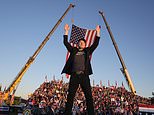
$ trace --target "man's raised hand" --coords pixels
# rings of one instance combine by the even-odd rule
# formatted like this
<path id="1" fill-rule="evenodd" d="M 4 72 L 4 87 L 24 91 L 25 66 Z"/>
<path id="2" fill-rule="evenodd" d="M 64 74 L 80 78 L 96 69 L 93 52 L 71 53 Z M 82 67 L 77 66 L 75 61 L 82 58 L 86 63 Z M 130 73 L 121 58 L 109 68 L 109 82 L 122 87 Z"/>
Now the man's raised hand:
<path id="1" fill-rule="evenodd" d="M 96 26 L 97 36 L 100 37 L 100 26 L 98 25 Z"/>
<path id="2" fill-rule="evenodd" d="M 68 35 L 68 32 L 70 28 L 68 24 L 65 24 L 64 29 L 65 31 L 65 35 Z"/>

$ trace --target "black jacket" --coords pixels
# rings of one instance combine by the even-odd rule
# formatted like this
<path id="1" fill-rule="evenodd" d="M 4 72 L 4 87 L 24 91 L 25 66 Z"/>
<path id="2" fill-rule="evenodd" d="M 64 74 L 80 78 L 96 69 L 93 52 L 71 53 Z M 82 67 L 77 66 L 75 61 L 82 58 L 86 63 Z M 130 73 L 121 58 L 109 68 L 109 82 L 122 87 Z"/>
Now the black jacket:
<path id="1" fill-rule="evenodd" d="M 73 60 L 75 55 L 79 50 L 78 48 L 74 47 L 72 47 L 68 41 L 68 36 L 66 35 L 62 36 L 64 37 L 64 41 L 63 41 L 65 46 L 66 46 L 67 49 L 70 53 L 70 55 L 62 71 L 62 73 L 65 73 L 71 75 L 72 73 Z M 97 47 L 98 46 L 100 37 L 96 37 L 95 41 L 94 42 L 91 46 L 92 47 L 88 47 L 84 49 L 85 55 L 85 74 L 90 75 L 92 74 L 92 69 L 90 61 L 90 56 Z"/>

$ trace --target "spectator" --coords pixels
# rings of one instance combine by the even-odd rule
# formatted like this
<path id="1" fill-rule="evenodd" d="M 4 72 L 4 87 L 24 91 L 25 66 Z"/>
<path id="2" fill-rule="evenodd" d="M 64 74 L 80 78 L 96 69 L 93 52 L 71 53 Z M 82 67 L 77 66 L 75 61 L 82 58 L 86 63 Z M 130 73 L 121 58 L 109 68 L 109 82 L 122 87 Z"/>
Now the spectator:
<path id="1" fill-rule="evenodd" d="M 146 104 L 150 104 L 150 99 L 139 96 L 132 93 L 121 87 L 108 87 L 102 86 L 104 87 L 100 87 L 97 85 L 93 87 L 92 88 L 92 94 L 94 102 L 95 114 L 98 115 L 107 115 L 105 114 L 112 115 L 128 115 L 126 114 L 133 115 L 138 115 L 139 109 L 138 108 L 139 103 Z M 65 108 L 66 96 L 68 87 L 68 83 L 65 83 L 61 80 L 53 80 L 50 82 L 45 82 L 41 84 L 39 88 L 34 91 L 34 92 L 28 100 L 29 105 L 33 106 L 32 108 L 32 112 L 39 115 L 39 113 L 47 115 L 63 115 L 64 109 Z M 76 93 L 72 110 L 72 114 L 75 115 L 85 115 L 87 114 L 86 107 L 86 101 L 84 95 L 81 88 L 79 87 Z"/>

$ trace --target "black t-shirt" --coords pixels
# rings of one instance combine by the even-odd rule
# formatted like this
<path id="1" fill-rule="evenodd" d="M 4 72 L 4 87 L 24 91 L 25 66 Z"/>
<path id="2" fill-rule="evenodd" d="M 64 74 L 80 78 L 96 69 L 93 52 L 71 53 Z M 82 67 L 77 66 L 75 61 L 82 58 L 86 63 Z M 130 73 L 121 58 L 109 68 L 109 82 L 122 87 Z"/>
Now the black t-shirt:
<path id="1" fill-rule="evenodd" d="M 81 51 L 77 52 L 74 58 L 73 65 L 73 72 L 82 71 L 86 70 L 85 69 L 85 56 L 83 55 L 85 55 L 84 51 Z"/>

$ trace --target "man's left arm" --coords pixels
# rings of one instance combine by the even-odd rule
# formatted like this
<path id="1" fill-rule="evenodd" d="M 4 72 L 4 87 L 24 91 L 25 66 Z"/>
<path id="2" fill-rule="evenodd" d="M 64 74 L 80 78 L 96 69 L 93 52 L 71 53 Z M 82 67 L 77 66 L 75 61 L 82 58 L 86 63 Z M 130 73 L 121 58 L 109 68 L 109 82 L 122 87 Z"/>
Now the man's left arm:
<path id="1" fill-rule="evenodd" d="M 90 49 L 90 54 L 94 53 L 93 52 L 97 47 L 99 43 L 100 37 L 100 26 L 98 25 L 97 24 L 96 29 L 97 34 L 94 42 L 91 46 Z"/>

